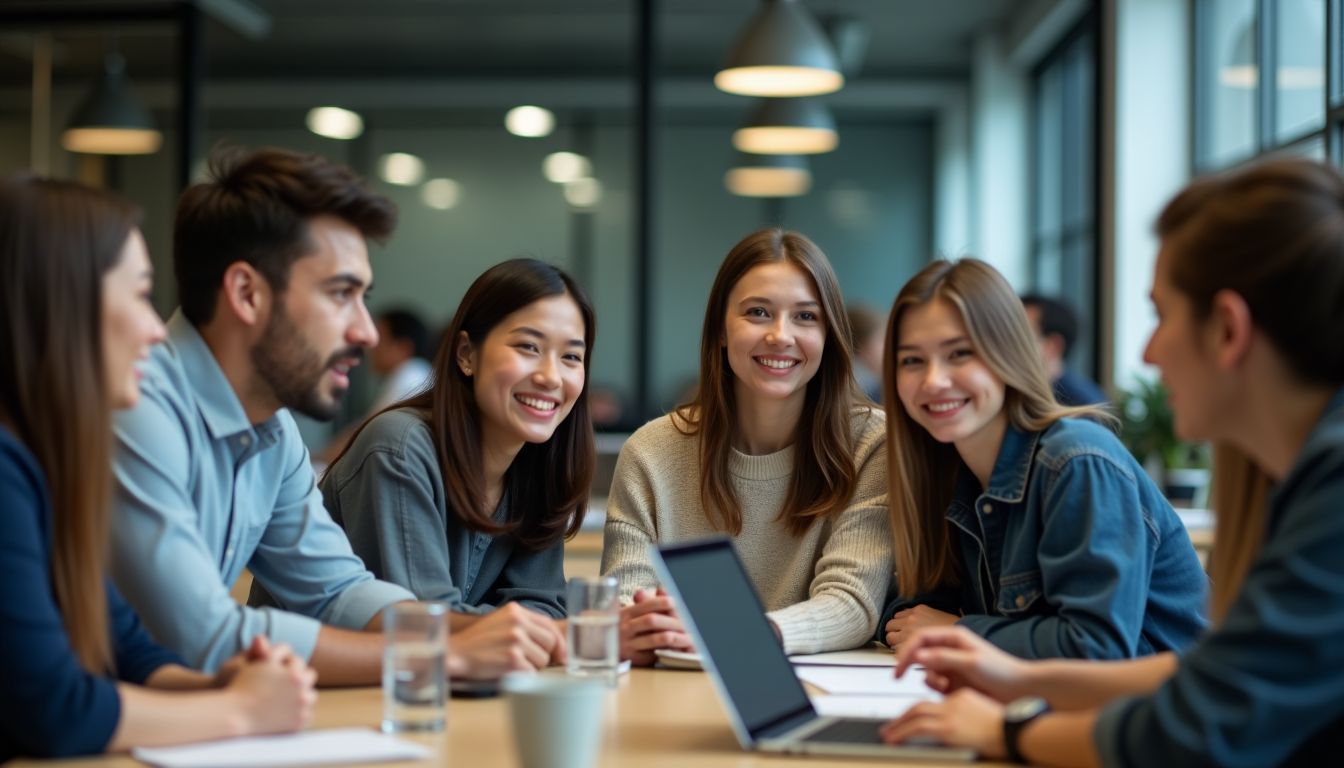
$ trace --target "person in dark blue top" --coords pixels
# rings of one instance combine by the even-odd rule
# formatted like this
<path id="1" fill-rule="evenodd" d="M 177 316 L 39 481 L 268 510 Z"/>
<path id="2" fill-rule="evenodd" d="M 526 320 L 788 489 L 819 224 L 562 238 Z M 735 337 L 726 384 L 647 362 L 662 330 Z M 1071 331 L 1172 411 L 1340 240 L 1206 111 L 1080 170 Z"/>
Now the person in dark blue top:
<path id="1" fill-rule="evenodd" d="M 1046 765 L 1315 766 L 1337 764 L 1344 749 L 1344 335 L 1344 177 L 1326 163 L 1283 157 L 1196 181 L 1169 203 L 1156 224 L 1161 243 L 1150 294 L 1159 319 L 1144 358 L 1161 369 L 1181 438 L 1215 442 L 1217 540 L 1211 558 L 1213 630 L 1181 658 L 1171 654 L 1113 663 L 1027 662 L 1011 658 L 964 630 L 937 628 L 918 634 L 899 652 L 898 675 L 914 663 L 925 664 L 930 685 L 949 694 L 942 702 L 918 705 L 882 730 L 888 742 L 932 736 L 950 743 L 975 747 L 986 758 L 1006 757 Z"/>
<path id="2" fill-rule="evenodd" d="M 132 406 L 139 394 L 136 364 L 165 331 L 149 300 L 151 268 L 138 225 L 138 210 L 125 201 L 73 183 L 18 177 L 0 181 L 0 493 L 5 517 L 0 529 L 0 580 L 8 593 L 0 612 L 0 763 L 17 756 L 64 756 L 301 728 L 311 717 L 314 678 L 301 659 L 285 648 L 260 640 L 213 677 L 185 668 L 177 657 L 154 643 L 107 579 L 104 568 L 110 492 L 111 409 Z"/>
<path id="3" fill-rule="evenodd" d="M 1107 403 L 1108 399 L 1097 383 L 1068 367 L 1067 363 L 1078 337 L 1078 318 L 1074 309 L 1061 300 L 1038 294 L 1025 294 L 1021 298 L 1027 317 L 1035 336 L 1039 353 L 1049 379 L 1056 401 L 1065 406 L 1078 406 Z"/>
<path id="4" fill-rule="evenodd" d="M 983 261 L 934 262 L 912 278 L 897 296 L 889 323 L 886 367 L 892 524 L 898 595 L 887 608 L 884 641 L 896 648 L 918 627 L 956 622 L 1005 650 L 1024 657 L 1125 658 L 1189 647 L 1204 629 L 1203 609 L 1208 582 L 1181 521 L 1143 470 L 1106 425 L 1112 418 L 1098 407 L 1064 407 L 1053 399 L 1023 308 L 1005 278 Z"/>

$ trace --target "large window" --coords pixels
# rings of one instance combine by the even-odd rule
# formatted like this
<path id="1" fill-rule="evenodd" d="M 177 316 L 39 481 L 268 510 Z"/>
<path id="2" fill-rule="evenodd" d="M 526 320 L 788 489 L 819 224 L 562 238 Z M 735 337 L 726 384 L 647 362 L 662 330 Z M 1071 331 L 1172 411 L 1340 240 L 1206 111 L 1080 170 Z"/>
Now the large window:
<path id="1" fill-rule="evenodd" d="M 1314 157 L 1340 159 L 1339 142 L 1327 141 L 1342 117 L 1330 112 L 1327 94 L 1337 92 L 1338 86 L 1328 89 L 1327 57 L 1338 60 L 1339 34 L 1327 36 L 1329 15 L 1339 25 L 1339 0 L 1195 0 L 1195 163 L 1197 172 L 1233 166 L 1269 151 L 1289 151 Z"/>
<path id="2" fill-rule="evenodd" d="M 1095 331 L 1097 327 L 1096 256 L 1096 51 L 1095 16 L 1089 15 L 1036 68 L 1033 79 L 1033 242 L 1031 274 L 1034 292 L 1056 296 L 1073 307 L 1080 317 L 1080 333 L 1068 360 L 1070 367 L 1095 379 Z"/>

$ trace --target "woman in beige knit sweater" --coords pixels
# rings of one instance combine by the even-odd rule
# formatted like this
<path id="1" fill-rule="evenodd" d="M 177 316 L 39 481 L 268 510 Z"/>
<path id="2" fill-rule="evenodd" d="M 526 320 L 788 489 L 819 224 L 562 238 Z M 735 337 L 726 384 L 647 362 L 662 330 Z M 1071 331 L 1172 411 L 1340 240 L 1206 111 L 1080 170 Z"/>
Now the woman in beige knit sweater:
<path id="1" fill-rule="evenodd" d="M 652 663 L 655 648 L 687 648 L 686 634 L 665 599 L 647 591 L 657 585 L 648 546 L 720 534 L 730 534 L 787 653 L 809 653 L 858 647 L 874 635 L 881 606 L 892 577 L 891 543 L 886 505 L 885 417 L 856 388 L 851 368 L 850 331 L 836 277 L 822 250 L 799 233 L 773 229 L 754 232 L 735 246 L 722 264 L 709 295 L 702 338 L 699 386 L 694 400 L 638 429 L 620 452 L 608 505 L 602 571 L 619 577 L 622 594 L 633 603 L 622 615 L 622 650 L 637 663 Z"/>

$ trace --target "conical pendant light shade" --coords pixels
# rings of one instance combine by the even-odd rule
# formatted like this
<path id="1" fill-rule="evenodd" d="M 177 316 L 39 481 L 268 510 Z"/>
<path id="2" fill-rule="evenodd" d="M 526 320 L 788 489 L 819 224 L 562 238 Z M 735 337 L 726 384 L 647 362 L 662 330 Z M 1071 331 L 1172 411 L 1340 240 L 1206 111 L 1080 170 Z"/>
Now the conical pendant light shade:
<path id="1" fill-rule="evenodd" d="M 737 164 L 725 174 L 725 187 L 733 194 L 749 197 L 791 197 L 805 194 L 811 187 L 811 175 L 805 158 L 791 155 L 754 155 L 742 153 L 739 157 Z"/>
<path id="2" fill-rule="evenodd" d="M 726 67 L 715 76 L 715 86 L 729 93 L 760 96 L 806 96 L 835 92 L 843 86 L 844 80 L 829 42 L 818 24 L 797 0 L 764 0 L 763 5 L 749 22 L 732 48 Z"/>
<path id="3" fill-rule="evenodd" d="M 125 66 L 124 59 L 118 54 L 109 54 L 106 59 L 103 73 L 93 89 L 76 109 L 62 138 L 62 144 L 68 151 L 92 154 L 150 154 L 156 152 L 162 144 L 162 135 L 157 129 L 150 115 L 136 100 L 128 85 L 124 72 Z"/>
<path id="4" fill-rule="evenodd" d="M 815 99 L 805 98 L 761 99 L 741 127 L 733 135 L 733 147 L 744 152 L 767 154 L 813 154 L 833 151 L 838 146 L 838 136 L 834 120 L 824 105 Z"/>

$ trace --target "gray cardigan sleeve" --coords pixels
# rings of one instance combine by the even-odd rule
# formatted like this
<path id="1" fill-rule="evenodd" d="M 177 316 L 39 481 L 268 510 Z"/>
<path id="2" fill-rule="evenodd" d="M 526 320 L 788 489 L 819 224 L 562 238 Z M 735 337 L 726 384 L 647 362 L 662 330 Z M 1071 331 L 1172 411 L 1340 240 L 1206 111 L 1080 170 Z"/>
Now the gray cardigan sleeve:
<path id="1" fill-rule="evenodd" d="M 327 506 L 343 524 L 354 550 L 378 577 L 407 587 L 420 599 L 445 600 L 456 612 L 482 614 L 511 601 L 553 618 L 565 617 L 564 592 L 563 545 L 558 543 L 539 552 L 521 550 L 506 538 L 495 538 L 479 559 L 475 573 L 469 571 L 477 536 L 449 509 L 432 437 L 423 420 L 412 411 L 401 409 L 379 415 L 363 430 L 345 456 L 339 460 L 322 483 Z"/>
<path id="2" fill-rule="evenodd" d="M 400 410 L 379 415 L 365 427 L 355 442 L 321 482 L 328 509 L 341 521 L 354 550 L 377 577 L 407 587 L 420 599 L 444 600 L 459 612 L 479 612 L 464 604 L 465 596 L 454 580 L 448 536 L 449 517 L 439 468 L 428 429 L 417 416 Z"/>

